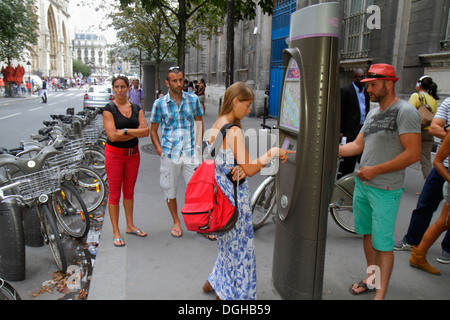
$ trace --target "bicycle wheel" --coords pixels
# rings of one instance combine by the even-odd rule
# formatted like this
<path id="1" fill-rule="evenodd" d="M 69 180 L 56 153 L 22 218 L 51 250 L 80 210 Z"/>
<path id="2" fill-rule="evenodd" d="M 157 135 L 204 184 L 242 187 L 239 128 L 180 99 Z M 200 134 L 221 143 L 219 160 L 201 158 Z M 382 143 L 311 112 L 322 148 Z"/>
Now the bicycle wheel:
<path id="1" fill-rule="evenodd" d="M 50 248 L 58 268 L 62 273 L 66 272 L 67 266 L 66 256 L 60 235 L 51 211 L 47 203 L 40 204 L 39 210 L 41 211 L 41 217 L 42 227 L 44 234 L 45 241 L 50 245 Z"/>
<path id="2" fill-rule="evenodd" d="M 355 228 L 353 214 L 353 198 L 351 194 L 342 189 L 337 185 L 335 185 L 329 208 L 332 217 L 339 227 L 348 232 L 355 234 Z"/>
<path id="3" fill-rule="evenodd" d="M 21 298 L 17 291 L 8 283 L 1 279 L 0 280 L 0 300 L 21 300 Z"/>
<path id="4" fill-rule="evenodd" d="M 257 191 L 253 198 L 254 200 L 252 204 L 252 219 L 254 230 L 259 229 L 264 223 L 272 211 L 275 206 L 276 202 L 276 186 L 274 177 L 269 177 L 262 183 L 266 185 Z"/>
<path id="5" fill-rule="evenodd" d="M 77 191 L 81 196 L 86 206 L 88 213 L 92 212 L 98 208 L 102 203 L 105 197 L 106 193 L 106 187 L 104 181 L 98 173 L 91 169 L 85 167 L 81 167 L 79 171 L 75 175 L 72 181 Z"/>
<path id="6" fill-rule="evenodd" d="M 95 170 L 101 172 L 99 173 L 103 173 L 105 170 L 105 158 L 104 151 L 97 150 L 97 147 L 92 147 L 84 150 L 84 154 L 85 158 L 84 159 L 83 164 L 88 166 Z"/>
<path id="7" fill-rule="evenodd" d="M 87 235 L 90 225 L 88 210 L 82 198 L 74 187 L 68 182 L 66 181 L 61 184 L 61 189 L 52 196 L 52 207 L 56 217 L 61 226 L 72 236 L 79 239 Z"/>

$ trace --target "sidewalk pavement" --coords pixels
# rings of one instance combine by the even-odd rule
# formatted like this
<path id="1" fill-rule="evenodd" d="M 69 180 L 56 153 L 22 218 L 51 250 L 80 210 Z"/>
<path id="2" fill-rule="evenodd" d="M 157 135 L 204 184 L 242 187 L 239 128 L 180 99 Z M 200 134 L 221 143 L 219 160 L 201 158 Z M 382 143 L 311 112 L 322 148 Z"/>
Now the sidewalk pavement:
<path id="1" fill-rule="evenodd" d="M 159 156 L 143 151 L 151 144 L 150 137 L 140 139 L 141 159 L 140 170 L 135 190 L 134 215 L 135 225 L 148 233 L 148 237 L 142 238 L 125 233 L 125 220 L 123 207 L 120 208 L 120 220 L 121 230 L 126 246 L 118 248 L 113 245 L 112 229 L 108 214 L 106 214 L 89 290 L 88 300 L 215 300 L 215 294 L 204 294 L 201 288 L 212 270 L 217 254 L 217 244 L 197 234 L 186 230 L 183 224 L 183 238 L 175 238 L 170 235 L 172 221 L 159 184 Z M 362 237 L 350 234 L 341 229 L 329 218 L 323 290 L 323 300 L 371 300 L 374 294 L 355 296 L 349 292 L 350 285 L 363 279 L 366 267 L 362 244 Z M 440 252 L 441 237 L 429 251 L 429 262 L 442 271 L 442 276 L 434 276 L 409 266 L 409 252 L 395 252 L 395 263 L 388 291 L 387 299 L 396 300 L 411 300 L 450 299 L 448 287 L 450 283 L 450 265 L 444 265 L 436 262 L 435 258 Z M 269 218 L 266 224 L 255 232 L 255 241 L 257 265 L 257 295 L 259 300 L 282 300 L 272 282 L 272 265 L 274 245 L 275 223 Z M 396 239 L 401 239 L 409 223 L 411 210 L 415 207 L 417 199 L 416 192 L 420 192 L 423 182 L 420 172 L 408 168 L 405 190 L 396 229 Z M 210 128 L 217 116 L 217 107 L 207 103 L 207 109 L 204 117 L 205 129 Z M 243 120 L 244 130 L 249 128 L 260 129 L 261 119 L 248 117 Z M 179 211 L 183 205 L 185 186 L 182 178 L 178 188 L 177 198 Z M 251 193 L 263 181 L 264 177 L 257 175 L 249 179 Z M 269 119 L 267 123 L 271 125 L 277 124 L 275 119 Z"/>
<path id="2" fill-rule="evenodd" d="M 35 99 L 39 98 L 39 95 L 33 94 L 34 95 L 27 94 L 29 93 L 23 94 L 19 95 L 21 96 L 7 97 L 3 94 L 5 93 L 1 93 L 0 96 L 0 106 L 9 105 L 14 103 L 19 102 L 26 100 Z"/>

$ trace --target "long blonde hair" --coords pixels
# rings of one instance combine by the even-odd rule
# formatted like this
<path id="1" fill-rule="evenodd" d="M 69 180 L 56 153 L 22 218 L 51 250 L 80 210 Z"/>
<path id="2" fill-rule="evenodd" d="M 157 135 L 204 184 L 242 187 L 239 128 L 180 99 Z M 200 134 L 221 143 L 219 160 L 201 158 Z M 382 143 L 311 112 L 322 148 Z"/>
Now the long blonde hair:
<path id="1" fill-rule="evenodd" d="M 224 100 L 219 113 L 219 116 L 227 115 L 233 111 L 233 101 L 236 97 L 240 101 L 250 101 L 254 100 L 254 94 L 251 88 L 250 88 L 244 83 L 240 82 L 236 82 L 227 89 L 224 96 Z M 241 124 L 239 119 L 235 119 L 233 122 L 242 128 Z"/>

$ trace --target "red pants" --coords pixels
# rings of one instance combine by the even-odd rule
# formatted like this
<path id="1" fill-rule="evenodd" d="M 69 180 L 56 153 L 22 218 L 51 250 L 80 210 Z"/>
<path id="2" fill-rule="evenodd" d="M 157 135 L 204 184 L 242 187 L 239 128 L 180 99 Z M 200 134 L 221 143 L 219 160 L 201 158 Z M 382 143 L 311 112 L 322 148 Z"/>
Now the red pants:
<path id="1" fill-rule="evenodd" d="M 105 166 L 109 187 L 109 194 L 108 203 L 118 206 L 122 189 L 123 193 L 123 199 L 133 199 L 134 193 L 134 189 L 137 178 L 140 161 L 140 156 L 138 147 L 136 147 L 135 151 L 131 150 L 132 152 L 127 151 L 131 149 L 124 149 L 111 146 L 107 144 L 105 148 Z"/>

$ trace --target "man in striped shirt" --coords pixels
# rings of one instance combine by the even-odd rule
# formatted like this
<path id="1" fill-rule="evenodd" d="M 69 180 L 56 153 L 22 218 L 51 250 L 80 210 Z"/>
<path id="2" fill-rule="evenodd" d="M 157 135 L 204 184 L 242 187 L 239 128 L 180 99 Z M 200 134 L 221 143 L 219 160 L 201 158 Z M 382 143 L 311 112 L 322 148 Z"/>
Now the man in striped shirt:
<path id="1" fill-rule="evenodd" d="M 196 147 L 201 145 L 203 134 L 203 122 L 202 118 L 203 112 L 198 97 L 183 91 L 183 82 L 184 80 L 182 70 L 178 67 L 171 67 L 167 73 L 166 84 L 169 89 L 168 93 L 154 102 L 150 118 L 151 122 L 150 135 L 153 144 L 157 152 L 161 156 L 160 177 L 160 184 L 167 200 L 168 207 L 173 219 L 173 226 L 171 230 L 171 236 L 178 238 L 182 236 L 181 226 L 177 208 L 176 193 L 179 175 L 182 174 L 185 182 L 187 184 L 198 164 L 195 160 L 195 152 Z M 158 128 L 161 123 L 161 142 L 158 135 Z"/>

